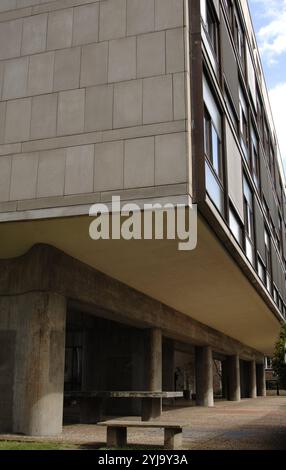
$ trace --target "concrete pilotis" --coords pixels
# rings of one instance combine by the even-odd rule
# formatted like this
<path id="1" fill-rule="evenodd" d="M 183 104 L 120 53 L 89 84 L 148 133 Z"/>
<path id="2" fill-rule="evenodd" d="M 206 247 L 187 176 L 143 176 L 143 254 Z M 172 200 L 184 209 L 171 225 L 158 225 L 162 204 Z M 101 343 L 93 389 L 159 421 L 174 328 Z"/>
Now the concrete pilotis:
<path id="1" fill-rule="evenodd" d="M 155 328 L 148 331 L 146 357 L 146 389 L 149 391 L 162 391 L 162 333 L 160 329 Z M 158 398 L 151 398 L 148 400 L 143 400 L 142 405 L 142 420 L 146 421 L 160 416 L 162 409 L 162 399 Z"/>
<path id="2" fill-rule="evenodd" d="M 257 396 L 261 397 L 265 397 L 266 395 L 266 385 L 265 372 L 265 368 L 263 362 L 262 364 L 258 363 L 257 365 L 256 363 L 256 367 L 257 387 Z"/>
<path id="3" fill-rule="evenodd" d="M 0 327 L 1 339 L 7 346 L 1 361 L 10 373 L 1 375 L 1 402 L 6 406 L 0 406 L 0 431 L 5 431 L 37 436 L 42 435 L 54 435 L 62 432 L 63 405 L 64 371 L 66 308 L 66 302 L 65 298 L 56 294 L 36 292 L 17 296 L 4 297 L 0 298 Z"/>
<path id="4" fill-rule="evenodd" d="M 241 397 L 240 376 L 240 362 L 238 354 L 233 356 L 229 356 L 227 359 L 228 382 L 228 400 L 233 401 L 240 401 Z"/>
<path id="5" fill-rule="evenodd" d="M 162 391 L 162 334 L 160 329 L 155 328 L 148 331 L 147 354 L 147 391 Z"/>
<path id="6" fill-rule="evenodd" d="M 212 349 L 208 346 L 203 347 L 196 347 L 196 402 L 198 406 L 205 406 L 209 407 L 214 406 L 213 389 L 213 364 Z"/>
<path id="7" fill-rule="evenodd" d="M 255 360 L 254 360 L 250 362 L 249 367 L 249 397 L 252 398 L 256 398 L 257 396 L 257 389 L 256 370 L 256 364 Z"/>

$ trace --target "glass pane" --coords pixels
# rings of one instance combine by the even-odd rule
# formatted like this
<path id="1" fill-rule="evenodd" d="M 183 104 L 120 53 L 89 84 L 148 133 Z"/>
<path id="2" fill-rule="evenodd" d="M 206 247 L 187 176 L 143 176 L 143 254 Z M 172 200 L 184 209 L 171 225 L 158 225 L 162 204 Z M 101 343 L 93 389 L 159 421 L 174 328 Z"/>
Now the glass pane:
<path id="1" fill-rule="evenodd" d="M 243 185 L 244 195 L 250 207 L 252 208 L 253 205 L 252 192 L 248 183 L 245 177 L 243 180 Z"/>
<path id="2" fill-rule="evenodd" d="M 229 216 L 229 220 L 230 228 L 234 236 L 239 243 L 240 244 L 242 244 L 242 232 L 241 227 L 238 221 L 236 216 L 230 208 Z"/>
<path id="3" fill-rule="evenodd" d="M 219 210 L 221 212 L 223 212 L 224 205 L 223 200 L 223 193 L 218 182 L 217 181 L 210 168 L 209 167 L 208 163 L 206 161 L 205 169 L 206 167 L 206 188 L 209 195 L 212 200 Z"/>
<path id="4" fill-rule="evenodd" d="M 259 260 L 258 263 L 258 274 L 260 278 L 263 282 L 264 284 L 265 282 L 265 269 L 263 265 Z"/>
<path id="5" fill-rule="evenodd" d="M 252 243 L 251 243 L 247 237 L 246 238 L 246 253 L 247 257 L 252 264 L 254 264 L 254 251 Z"/>
<path id="6" fill-rule="evenodd" d="M 206 155 L 210 158 L 210 121 L 207 115 L 205 113 L 204 120 L 204 150 Z"/>
<path id="7" fill-rule="evenodd" d="M 271 292 L 271 279 L 269 274 L 268 273 L 266 277 L 267 283 L 267 289 L 270 294 Z"/>
<path id="8" fill-rule="evenodd" d="M 219 177 L 221 176 L 220 165 L 220 142 L 215 128 L 212 125 L 212 159 L 213 167 L 216 173 Z"/>

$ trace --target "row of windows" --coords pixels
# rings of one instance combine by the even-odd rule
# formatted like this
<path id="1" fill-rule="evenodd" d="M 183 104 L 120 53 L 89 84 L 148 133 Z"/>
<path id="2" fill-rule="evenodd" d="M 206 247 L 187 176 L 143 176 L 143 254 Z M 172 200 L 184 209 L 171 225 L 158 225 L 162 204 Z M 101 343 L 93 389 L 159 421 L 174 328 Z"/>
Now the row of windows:
<path id="1" fill-rule="evenodd" d="M 244 223 L 243 225 L 230 199 L 228 201 L 228 213 L 226 217 L 224 178 L 224 166 L 222 138 L 222 124 L 223 118 L 207 80 L 205 77 L 203 81 L 204 99 L 204 143 L 205 165 L 206 190 L 208 195 L 218 210 L 228 221 L 229 226 L 235 238 L 244 251 L 248 259 L 257 272 L 261 280 L 272 297 L 277 306 L 284 315 L 286 314 L 286 307 L 283 302 L 281 293 L 273 281 L 272 265 L 271 238 L 266 223 L 264 229 L 264 247 L 265 261 L 263 261 L 256 250 L 254 207 L 254 192 L 245 170 L 243 176 L 243 201 Z M 256 156 L 257 152 L 257 139 L 255 135 L 252 138 L 253 155 Z M 281 224 L 281 238 L 282 236 L 282 226 Z"/>
<path id="2" fill-rule="evenodd" d="M 278 248 L 282 256 L 282 221 L 283 187 L 279 173 L 278 166 L 275 162 L 275 157 L 274 146 L 267 121 L 266 114 L 263 110 L 262 101 L 257 80 L 256 79 L 257 109 L 255 115 L 251 111 L 251 106 L 248 105 L 243 89 L 243 85 L 239 85 L 239 116 L 237 116 L 227 84 L 223 83 L 224 87 L 225 103 L 240 142 L 245 161 L 249 169 L 258 192 L 262 195 L 260 168 L 260 158 L 262 158 L 260 148 L 263 148 L 274 186 L 274 190 L 276 191 L 279 223 L 281 225 L 281 229 L 274 224 L 267 203 L 264 204 L 265 214 L 270 225 Z M 240 19 L 239 13 L 233 0 L 224 0 L 225 7 L 231 32 L 244 79 L 246 79 L 246 38 L 242 22 Z M 201 5 L 204 29 L 216 60 L 219 64 L 219 23 L 211 0 L 201 0 L 202 6 Z M 261 74 L 262 73 L 258 73 L 258 78 Z M 286 252 L 284 256 L 286 260 Z"/>

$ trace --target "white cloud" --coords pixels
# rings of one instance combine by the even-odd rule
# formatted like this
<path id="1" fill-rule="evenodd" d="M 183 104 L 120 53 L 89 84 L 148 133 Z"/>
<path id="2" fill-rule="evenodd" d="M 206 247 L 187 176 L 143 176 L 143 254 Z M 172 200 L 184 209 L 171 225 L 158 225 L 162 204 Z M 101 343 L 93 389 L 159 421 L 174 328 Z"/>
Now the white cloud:
<path id="1" fill-rule="evenodd" d="M 283 158 L 284 166 L 286 166 L 286 130 L 285 121 L 286 99 L 286 82 L 279 84 L 269 91 L 269 95 L 273 116 L 282 157 Z"/>
<path id="2" fill-rule="evenodd" d="M 257 14 L 264 18 L 264 21 L 268 21 L 267 25 L 260 28 L 260 29 L 257 33 L 258 40 L 261 54 L 270 66 L 277 63 L 277 57 L 286 52 L 286 0 L 252 0 L 253 5 L 257 5 L 258 10 Z"/>

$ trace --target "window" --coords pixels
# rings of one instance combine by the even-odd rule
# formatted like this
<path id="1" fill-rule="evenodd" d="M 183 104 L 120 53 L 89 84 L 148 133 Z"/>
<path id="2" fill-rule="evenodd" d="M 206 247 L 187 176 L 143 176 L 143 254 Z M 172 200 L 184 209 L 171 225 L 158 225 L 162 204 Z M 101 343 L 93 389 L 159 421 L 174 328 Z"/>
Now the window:
<path id="1" fill-rule="evenodd" d="M 270 157 L 270 142 L 269 131 L 266 122 L 265 117 L 264 119 L 264 147 L 266 158 L 268 161 L 269 163 Z"/>
<path id="2" fill-rule="evenodd" d="M 207 18 L 206 27 L 207 31 L 210 42 L 215 53 L 217 56 L 218 50 L 218 27 L 214 12 L 210 6 L 210 2 L 208 1 L 207 6 L 207 10 L 206 14 L 207 14 L 206 20 Z"/>
<path id="3" fill-rule="evenodd" d="M 260 134 L 261 138 L 263 138 L 263 132 L 264 128 L 263 121 L 263 115 L 262 108 L 263 110 L 262 102 L 259 96 L 258 87 L 257 85 L 257 121 L 258 127 Z"/>
<path id="4" fill-rule="evenodd" d="M 282 218 L 279 212 L 278 217 L 278 223 L 279 239 L 279 247 L 280 253 L 282 253 L 283 243 L 283 233 L 282 222 Z"/>
<path id="5" fill-rule="evenodd" d="M 273 365 L 272 364 L 272 359 L 270 357 L 266 357 L 265 360 L 265 365 L 266 369 L 271 370 L 272 370 Z"/>
<path id="6" fill-rule="evenodd" d="M 262 205 L 266 215 L 267 219 L 268 221 L 270 216 L 270 215 L 268 206 L 264 197 L 263 195 L 262 201 Z"/>
<path id="7" fill-rule="evenodd" d="M 240 220 L 236 214 L 234 210 L 231 205 L 229 212 L 229 226 L 232 232 L 232 233 L 240 245 L 242 246 L 242 240 L 243 242 L 242 235 L 242 229 Z"/>
<path id="8" fill-rule="evenodd" d="M 278 306 L 278 304 L 279 296 L 278 291 L 275 285 L 273 287 L 273 299 L 276 305 Z"/>
<path id="9" fill-rule="evenodd" d="M 269 164 L 270 172 L 272 176 L 272 177 L 275 181 L 275 171 L 274 166 L 275 166 L 274 162 L 275 158 L 274 155 L 274 151 L 272 145 L 270 145 L 269 160 Z"/>
<path id="10" fill-rule="evenodd" d="M 257 188 L 258 190 L 259 188 L 259 161 L 258 146 L 258 142 L 257 137 L 254 131 L 253 127 L 252 126 L 251 133 L 251 153 L 252 169 L 253 179 Z"/>
<path id="11" fill-rule="evenodd" d="M 245 41 L 245 37 L 243 29 L 239 18 L 237 12 L 235 12 L 234 19 L 234 39 L 242 67 L 244 73 L 245 73 L 246 67 L 246 62 Z"/>
<path id="12" fill-rule="evenodd" d="M 205 109 L 204 114 L 204 142 L 205 162 L 206 184 L 207 193 L 221 213 L 224 211 L 224 201 L 223 178 L 222 146 L 221 140 L 222 126 L 222 119 L 221 114 L 205 77 L 203 82 L 204 94 Z"/>
<path id="13" fill-rule="evenodd" d="M 238 131 L 238 121 L 236 113 L 234 110 L 234 107 L 228 91 L 226 83 L 225 84 L 225 97 L 224 95 L 226 106 L 228 111 L 232 122 L 235 128 L 236 134 Z"/>
<path id="14" fill-rule="evenodd" d="M 225 6 L 227 14 L 231 28 L 232 32 L 233 30 L 233 7 L 232 0 L 225 0 Z"/>
<path id="15" fill-rule="evenodd" d="M 283 301 L 281 296 L 279 294 L 278 299 L 278 305 L 279 311 L 283 313 Z"/>
<path id="16" fill-rule="evenodd" d="M 207 109 L 205 107 L 204 124 L 204 130 L 205 150 L 205 154 L 209 160 L 211 164 L 213 169 L 220 180 L 222 176 L 221 151 L 221 144 L 219 136 L 217 131 L 212 121 Z"/>
<path id="17" fill-rule="evenodd" d="M 260 258 L 259 256 L 258 261 L 258 274 L 264 285 L 266 284 L 266 269 L 264 264 Z"/>
<path id="18" fill-rule="evenodd" d="M 265 246 L 266 266 L 266 284 L 268 292 L 271 293 L 271 252 L 270 241 L 270 237 L 269 233 L 265 227 L 264 232 L 264 242 Z"/>
<path id="19" fill-rule="evenodd" d="M 218 24 L 216 16 L 213 8 L 209 0 L 203 0 L 201 3 L 201 13 L 205 30 L 207 35 L 208 40 L 211 46 L 213 52 L 216 57 L 218 57 Z"/>
<path id="20" fill-rule="evenodd" d="M 253 194 L 246 178 L 244 177 L 243 181 L 244 203 L 244 208 L 245 230 L 245 246 L 246 254 L 250 262 L 254 265 L 254 223 L 253 200 Z"/>
<path id="21" fill-rule="evenodd" d="M 249 155 L 248 148 L 249 138 L 248 131 L 249 133 L 248 126 L 248 112 L 246 102 L 241 88 L 240 87 L 239 94 L 239 100 L 240 122 L 240 141 L 243 151 L 245 157 L 248 163 L 250 163 L 249 160 Z"/>

